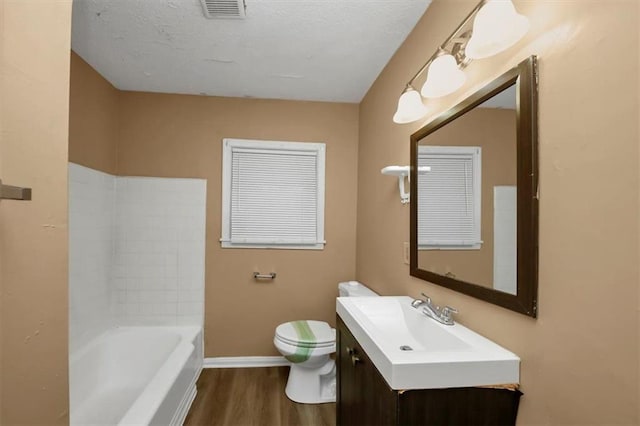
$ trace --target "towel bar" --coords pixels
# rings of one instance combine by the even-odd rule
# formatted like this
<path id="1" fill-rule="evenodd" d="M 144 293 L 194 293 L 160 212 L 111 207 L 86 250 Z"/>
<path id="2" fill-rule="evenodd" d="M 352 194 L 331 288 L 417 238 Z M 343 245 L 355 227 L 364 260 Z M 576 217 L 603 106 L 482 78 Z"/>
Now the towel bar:
<path id="1" fill-rule="evenodd" d="M 276 273 L 274 272 L 272 272 L 268 274 L 262 274 L 258 272 L 254 272 L 253 276 L 255 280 L 264 279 L 268 279 L 272 280 L 276 278 Z"/>
<path id="2" fill-rule="evenodd" d="M 19 187 L 8 185 L 4 185 L 0 178 L 0 199 L 25 200 L 31 200 L 31 188 L 27 188 Z"/>

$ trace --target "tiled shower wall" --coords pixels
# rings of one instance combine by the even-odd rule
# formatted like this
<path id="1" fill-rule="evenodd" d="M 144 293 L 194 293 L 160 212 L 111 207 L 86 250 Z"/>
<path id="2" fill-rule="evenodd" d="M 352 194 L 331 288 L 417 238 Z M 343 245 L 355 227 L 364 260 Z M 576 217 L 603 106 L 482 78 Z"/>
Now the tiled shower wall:
<path id="1" fill-rule="evenodd" d="M 117 178 L 116 187 L 116 202 L 115 251 L 113 284 L 116 291 L 115 313 L 119 324 L 136 325 L 166 325 L 203 324 L 204 284 L 205 211 L 206 181 L 197 179 L 137 178 Z"/>
<path id="2" fill-rule="evenodd" d="M 113 252 L 113 231 L 115 215 L 115 177 L 74 164 L 69 164 L 69 338 L 71 351 L 82 346 L 89 340 L 116 323 L 110 309 L 111 292 L 110 287 Z"/>
<path id="3" fill-rule="evenodd" d="M 112 325 L 163 325 L 202 324 L 204 299 L 204 261 L 206 181 L 198 179 L 116 177 L 74 164 L 69 164 L 70 283 L 70 347 L 72 351 Z"/>

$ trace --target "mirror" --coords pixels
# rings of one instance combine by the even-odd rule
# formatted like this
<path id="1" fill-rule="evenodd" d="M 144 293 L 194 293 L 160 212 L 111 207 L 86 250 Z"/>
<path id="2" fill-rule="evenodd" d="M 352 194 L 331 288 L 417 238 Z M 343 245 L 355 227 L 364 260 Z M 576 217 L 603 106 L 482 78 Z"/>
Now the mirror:
<path id="1" fill-rule="evenodd" d="M 459 104 L 430 122 L 411 136 L 411 180 L 410 267 L 411 275 L 533 317 L 537 312 L 538 204 L 537 135 L 537 60 L 533 55 Z"/>

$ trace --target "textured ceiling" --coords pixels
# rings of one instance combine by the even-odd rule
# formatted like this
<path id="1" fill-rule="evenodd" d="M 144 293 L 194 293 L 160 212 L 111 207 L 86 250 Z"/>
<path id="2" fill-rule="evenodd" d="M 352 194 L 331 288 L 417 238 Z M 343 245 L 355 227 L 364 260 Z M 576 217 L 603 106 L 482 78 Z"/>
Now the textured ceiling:
<path id="1" fill-rule="evenodd" d="M 359 102 L 386 64 L 426 10 L 430 0 L 246 0 L 246 20 L 205 19 L 200 0 L 73 0 L 72 49 L 116 87 L 125 90 L 222 96 L 348 102 Z"/>

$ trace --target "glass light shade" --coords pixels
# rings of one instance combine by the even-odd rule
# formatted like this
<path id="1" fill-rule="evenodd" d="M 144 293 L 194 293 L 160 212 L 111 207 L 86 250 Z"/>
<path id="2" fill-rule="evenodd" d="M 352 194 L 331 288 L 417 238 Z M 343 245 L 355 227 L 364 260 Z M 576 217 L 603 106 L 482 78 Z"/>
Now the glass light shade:
<path id="1" fill-rule="evenodd" d="M 419 93 L 415 89 L 411 88 L 403 93 L 399 99 L 397 110 L 393 117 L 393 121 L 396 123 L 401 124 L 409 123 L 420 119 L 426 115 L 427 109 L 422 102 L 422 99 Z"/>
<path id="2" fill-rule="evenodd" d="M 451 54 L 444 54 L 435 58 L 429 66 L 426 80 L 421 90 L 421 94 L 426 98 L 436 98 L 445 96 L 458 90 L 466 81 L 466 77 L 463 71 L 459 69 L 456 59 Z"/>
<path id="3" fill-rule="evenodd" d="M 465 49 L 465 54 L 468 58 L 475 59 L 480 59 L 492 56 L 505 50 L 513 45 L 523 37 L 527 32 L 529 28 L 529 20 L 524 16 L 517 13 L 513 4 L 510 0 L 489 0 L 477 13 L 474 19 L 472 36 Z"/>

